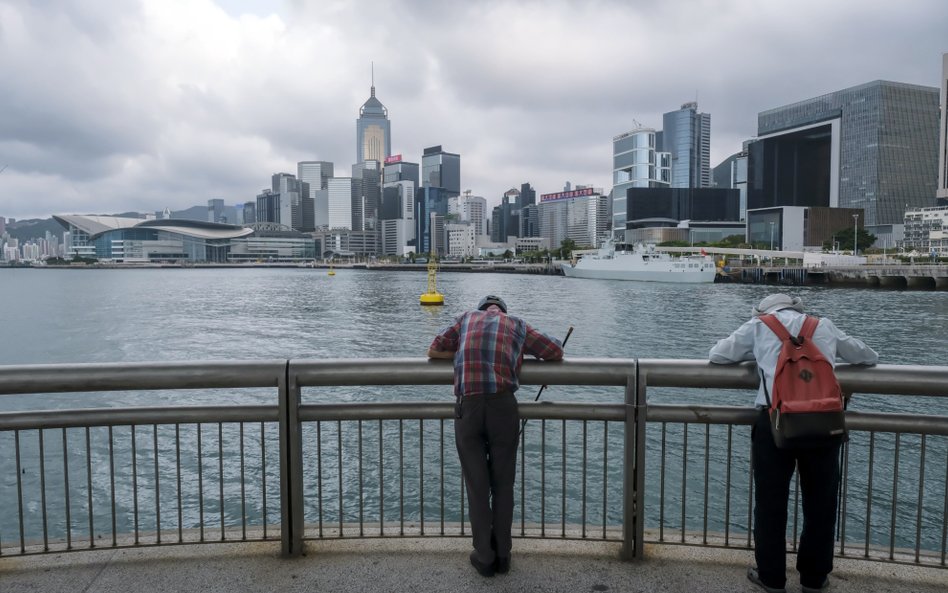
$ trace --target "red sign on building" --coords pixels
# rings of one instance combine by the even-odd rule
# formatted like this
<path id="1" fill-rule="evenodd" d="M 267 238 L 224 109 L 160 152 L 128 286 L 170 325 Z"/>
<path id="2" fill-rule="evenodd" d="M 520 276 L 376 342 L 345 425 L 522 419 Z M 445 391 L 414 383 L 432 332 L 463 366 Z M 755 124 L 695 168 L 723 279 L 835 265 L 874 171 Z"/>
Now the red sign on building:
<path id="1" fill-rule="evenodd" d="M 384 160 L 384 164 L 386 165 L 390 164 L 399 163 L 402 161 L 402 157 L 401 153 L 396 155 L 387 156 Z"/>
<path id="2" fill-rule="evenodd" d="M 596 193 L 593 188 L 585 188 L 571 191 L 548 194 L 543 194 L 539 197 L 541 202 L 580 197 L 595 195 Z"/>

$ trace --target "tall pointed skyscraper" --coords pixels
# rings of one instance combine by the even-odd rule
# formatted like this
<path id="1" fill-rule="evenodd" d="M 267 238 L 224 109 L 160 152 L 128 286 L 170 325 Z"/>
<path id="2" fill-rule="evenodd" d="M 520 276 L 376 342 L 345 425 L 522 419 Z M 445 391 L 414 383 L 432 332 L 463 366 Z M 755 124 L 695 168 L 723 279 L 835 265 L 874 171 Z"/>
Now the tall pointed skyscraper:
<path id="1" fill-rule="evenodd" d="M 375 97 L 374 74 L 374 64 L 373 66 L 371 93 L 370 97 L 360 109 L 360 115 L 357 121 L 357 137 L 356 141 L 357 151 L 357 164 L 369 160 L 375 160 L 380 163 L 391 154 L 391 141 L 390 122 L 387 116 L 387 110 L 381 102 Z"/>

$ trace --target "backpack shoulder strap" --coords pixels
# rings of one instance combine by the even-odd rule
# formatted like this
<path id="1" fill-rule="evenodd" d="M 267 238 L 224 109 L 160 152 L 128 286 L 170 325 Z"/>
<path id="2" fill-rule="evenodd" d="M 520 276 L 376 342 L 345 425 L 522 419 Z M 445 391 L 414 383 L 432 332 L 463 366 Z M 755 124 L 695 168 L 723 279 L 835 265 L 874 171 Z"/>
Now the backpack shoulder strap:
<path id="1" fill-rule="evenodd" d="M 776 317 L 771 314 L 759 316 L 759 319 L 773 331 L 781 341 L 791 339 L 791 336 L 786 328 Z"/>
<path id="2" fill-rule="evenodd" d="M 800 337 L 807 339 L 811 339 L 817 327 L 819 322 L 819 318 L 807 315 L 805 320 L 800 332 Z"/>

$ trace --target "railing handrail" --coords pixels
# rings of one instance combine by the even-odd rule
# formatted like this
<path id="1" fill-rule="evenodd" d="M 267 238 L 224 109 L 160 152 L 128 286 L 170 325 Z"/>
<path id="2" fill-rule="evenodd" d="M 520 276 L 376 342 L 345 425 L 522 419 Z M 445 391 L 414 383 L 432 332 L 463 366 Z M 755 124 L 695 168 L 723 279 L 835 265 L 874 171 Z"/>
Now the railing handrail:
<path id="1" fill-rule="evenodd" d="M 9 394 L 220 388 L 273 387 L 289 372 L 295 376 L 300 387 L 373 385 L 449 385 L 454 378 L 451 362 L 418 358 L 342 358 L 318 360 L 266 360 L 53 364 L 0 366 L 0 395 Z M 657 387 L 686 387 L 752 389 L 759 383 L 756 365 L 751 362 L 728 365 L 713 364 L 701 359 L 643 359 L 571 358 L 555 363 L 525 360 L 520 377 L 521 385 L 543 385 L 624 386 L 636 363 L 647 385 Z M 948 366 L 895 365 L 883 364 L 869 367 L 839 363 L 835 371 L 845 392 L 907 395 L 948 396 Z"/>

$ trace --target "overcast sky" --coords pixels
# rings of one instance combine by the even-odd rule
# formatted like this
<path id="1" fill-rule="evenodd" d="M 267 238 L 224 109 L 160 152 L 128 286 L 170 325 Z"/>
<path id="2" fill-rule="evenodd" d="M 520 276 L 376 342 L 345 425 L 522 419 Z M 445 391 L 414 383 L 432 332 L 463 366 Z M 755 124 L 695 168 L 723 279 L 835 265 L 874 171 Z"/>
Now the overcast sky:
<path id="1" fill-rule="evenodd" d="M 422 148 L 436 144 L 461 155 L 462 187 L 497 204 L 504 191 L 528 181 L 541 193 L 560 191 L 566 181 L 608 189 L 611 183 L 611 139 L 637 124 L 661 129 L 661 115 L 697 98 L 700 111 L 712 114 L 711 166 L 740 150 L 742 141 L 755 136 L 758 112 L 878 79 L 938 87 L 943 53 L 948 52 L 948 3 L 944 0 L 790 0 L 443 1 L 83 0 L 0 0 L 0 169 L 0 216 L 22 219 L 61 213 L 109 213 L 187 208 L 217 197 L 231 205 L 253 199 L 277 171 L 295 172 L 298 160 L 332 160 L 337 175 L 347 176 L 355 159 L 355 121 L 370 89 L 373 60 L 377 96 L 390 112 L 393 152 L 420 163 Z"/>

